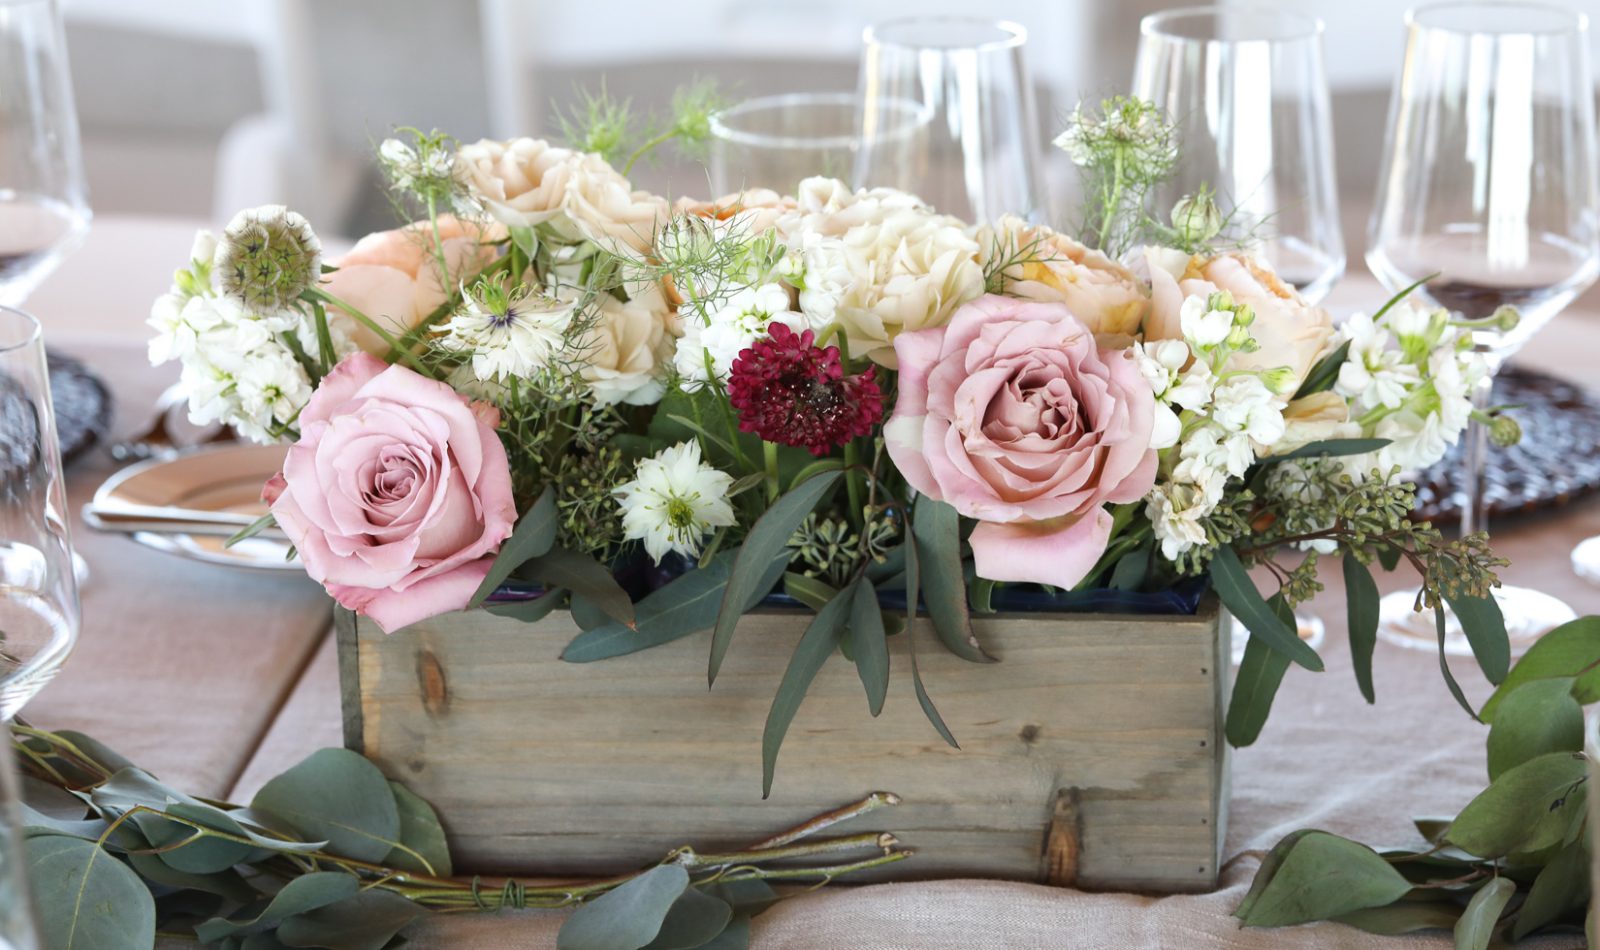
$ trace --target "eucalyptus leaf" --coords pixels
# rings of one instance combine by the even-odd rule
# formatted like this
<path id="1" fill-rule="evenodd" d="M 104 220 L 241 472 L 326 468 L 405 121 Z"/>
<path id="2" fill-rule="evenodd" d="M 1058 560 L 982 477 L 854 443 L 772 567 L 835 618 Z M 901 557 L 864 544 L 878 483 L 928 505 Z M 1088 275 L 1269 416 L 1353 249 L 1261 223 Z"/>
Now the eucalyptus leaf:
<path id="1" fill-rule="evenodd" d="M 1316 363 L 1295 393 L 1292 399 L 1298 399 L 1331 389 L 1337 380 L 1340 369 L 1348 357 L 1351 343 L 1347 340 L 1333 352 Z"/>
<path id="2" fill-rule="evenodd" d="M 1273 701 L 1290 662 L 1283 654 L 1265 645 L 1259 638 L 1252 635 L 1248 640 L 1235 680 L 1225 720 L 1225 732 L 1228 742 L 1235 747 L 1249 746 L 1256 741 L 1269 716 Z"/>
<path id="3" fill-rule="evenodd" d="M 1386 572 L 1393 572 L 1397 567 L 1403 552 L 1398 547 L 1391 545 L 1380 545 L 1377 550 L 1377 559 Z"/>
<path id="4" fill-rule="evenodd" d="M 1380 450 L 1390 444 L 1389 439 L 1363 438 L 1337 438 L 1311 442 L 1285 454 L 1271 456 L 1261 460 L 1261 465 L 1269 465 L 1285 461 L 1319 457 L 1345 457 L 1355 455 L 1361 455 Z"/>
<path id="5" fill-rule="evenodd" d="M 53 950 L 150 950 L 155 940 L 155 903 L 148 888 L 131 868 L 95 844 L 76 837 L 48 834 L 29 836 L 25 842 L 27 869 L 39 931 L 45 945 Z"/>
<path id="6" fill-rule="evenodd" d="M 247 916 L 232 918 L 215 917 L 201 923 L 194 928 L 196 936 L 203 942 L 217 941 L 227 937 L 260 933 L 273 929 L 287 918 L 348 899 L 359 892 L 360 882 L 354 875 L 340 871 L 318 871 L 303 874 L 290 881 L 270 899 L 243 911 Z"/>
<path id="7" fill-rule="evenodd" d="M 1585 802 L 1583 783 L 1585 768 L 1583 755 L 1559 752 L 1539 756 L 1505 771 L 1463 809 L 1448 829 L 1447 841 L 1481 858 L 1498 858 L 1517 852 L 1535 851 L 1562 843 L 1573 821 L 1581 819 Z"/>
<path id="8" fill-rule="evenodd" d="M 569 609 L 573 620 L 581 630 L 591 630 L 609 623 L 613 620 L 592 601 L 580 594 L 574 593 L 570 599 Z"/>
<path id="9" fill-rule="evenodd" d="M 1505 877 L 1494 877 L 1476 891 L 1458 920 L 1454 932 L 1456 950 L 1487 950 L 1499 924 L 1500 916 L 1516 891 L 1516 883 Z"/>
<path id="10" fill-rule="evenodd" d="M 1358 910 L 1390 904 L 1411 890 L 1411 884 L 1377 853 L 1366 846 L 1324 832 L 1312 831 L 1295 840 L 1264 888 L 1240 915 L 1245 925 L 1270 927 L 1291 925 L 1348 914 Z"/>
<path id="11" fill-rule="evenodd" d="M 388 781 L 376 766 L 359 754 L 348 750 L 331 748 L 319 750 L 289 770 L 268 781 L 252 799 L 251 808 L 281 822 L 308 839 L 326 840 L 330 851 L 345 858 L 381 863 L 399 842 L 400 816 Z"/>
<path id="12" fill-rule="evenodd" d="M 1289 833 L 1267 852 L 1263 858 L 1250 887 L 1232 915 L 1242 920 L 1248 916 L 1261 895 L 1270 885 L 1273 878 L 1281 867 L 1284 860 L 1297 842 L 1308 834 L 1317 833 L 1314 829 L 1304 829 Z"/>
<path id="13" fill-rule="evenodd" d="M 1452 905 L 1430 902 L 1399 902 L 1388 906 L 1368 908 L 1331 918 L 1336 921 L 1375 934 L 1389 936 L 1401 935 L 1429 929 L 1453 930 L 1460 916 L 1460 909 Z"/>
<path id="14" fill-rule="evenodd" d="M 1114 589 L 1136 591 L 1143 585 L 1148 573 L 1154 543 L 1141 545 L 1120 557 L 1112 571 L 1109 586 Z"/>
<path id="15" fill-rule="evenodd" d="M 1439 666 L 1447 687 L 1453 698 L 1469 715 L 1476 718 L 1476 714 L 1450 669 L 1446 649 L 1447 631 L 1444 607 L 1435 607 L 1435 622 L 1437 637 Z"/>
<path id="16" fill-rule="evenodd" d="M 562 603 L 566 591 L 562 588 L 557 587 L 547 590 L 539 597 L 529 600 L 514 602 L 490 604 L 485 608 L 490 614 L 520 621 L 526 623 L 532 623 L 542 619 Z"/>
<path id="17" fill-rule="evenodd" d="M 1508 694 L 1522 684 L 1534 680 L 1558 677 L 1579 677 L 1573 688 L 1575 697 L 1583 704 L 1600 699 L 1600 689 L 1588 695 L 1585 680 L 1600 670 L 1600 616 L 1588 616 L 1563 624 L 1536 640 L 1510 671 L 1480 711 L 1479 716 L 1485 722 L 1493 722 L 1499 705 Z"/>
<path id="18" fill-rule="evenodd" d="M 426 909 L 391 891 L 369 889 L 342 900 L 287 918 L 279 925 L 276 936 L 285 946 L 300 948 L 327 948 L 331 950 L 384 950 L 399 931 L 427 913 Z"/>
<path id="19" fill-rule="evenodd" d="M 591 557 L 554 546 L 545 553 L 530 559 L 520 570 L 544 583 L 548 587 L 561 587 L 571 591 L 575 598 L 581 597 L 612 619 L 631 628 L 636 626 L 635 608 L 629 596 L 616 580 L 611 570 Z"/>
<path id="20" fill-rule="evenodd" d="M 726 929 L 733 916 L 732 908 L 728 903 L 695 887 L 688 887 L 668 911 L 655 938 L 646 946 L 644 950 L 694 950 L 714 939 Z"/>
<path id="21" fill-rule="evenodd" d="M 1486 678 L 1493 684 L 1499 684 L 1507 677 L 1510 662 L 1510 647 L 1503 615 L 1498 602 L 1494 597 L 1464 597 L 1445 598 L 1457 619 Z"/>
<path id="22" fill-rule="evenodd" d="M 750 943 L 750 919 L 746 917 L 738 917 L 731 921 L 725 930 L 714 939 L 702 945 L 698 950 L 748 950 Z"/>
<path id="23" fill-rule="evenodd" d="M 866 692 L 870 714 L 875 717 L 881 713 L 887 693 L 890 671 L 886 634 L 876 592 L 871 583 L 863 578 L 854 584 L 849 622 L 850 640 L 859 677 Z"/>
<path id="24" fill-rule="evenodd" d="M 706 891 L 731 906 L 736 916 L 752 916 L 766 910 L 781 898 L 766 881 L 757 878 L 725 879 L 705 886 Z"/>
<path id="25" fill-rule="evenodd" d="M 162 860 L 160 855 L 146 853 L 135 853 L 127 855 L 128 862 L 139 875 L 147 881 L 160 886 L 198 891 L 219 896 L 236 904 L 246 904 L 260 896 L 237 871 L 231 869 L 205 874 L 196 874 L 177 870 Z"/>
<path id="26" fill-rule="evenodd" d="M 557 939 L 557 950 L 640 950 L 657 936 L 670 909 L 689 886 L 689 872 L 676 865 L 662 865 L 653 868 L 593 900 L 579 906 L 561 926 Z"/>
<path id="27" fill-rule="evenodd" d="M 930 723 L 949 746 L 959 749 L 959 744 L 941 716 L 927 691 L 920 673 L 916 649 L 917 627 L 916 621 L 919 605 L 920 563 L 915 540 L 903 545 L 906 558 L 907 605 L 906 610 L 907 645 L 914 689 L 920 708 Z"/>
<path id="28" fill-rule="evenodd" d="M 1583 749 L 1583 710 L 1571 695 L 1572 677 L 1562 677 L 1526 683 L 1510 693 L 1500 705 L 1497 716 L 1491 726 L 1487 742 L 1487 765 L 1491 781 L 1507 770 L 1540 755 L 1555 752 L 1577 752 Z"/>
<path id="29" fill-rule="evenodd" d="M 559 518 L 553 488 L 546 487 L 534 504 L 518 520 L 511 536 L 502 544 L 483 581 L 468 602 L 468 608 L 480 606 L 516 569 L 532 558 L 542 555 L 550 550 L 555 541 Z"/>
<path id="30" fill-rule="evenodd" d="M 574 638 L 563 651 L 561 659 L 568 662 L 590 662 L 627 654 L 663 644 L 711 628 L 717 620 L 735 552 L 725 552 L 718 555 L 705 567 L 689 571 L 635 604 L 637 630 L 615 623 L 584 632 Z M 770 561 L 765 573 L 755 586 L 758 590 L 744 606 L 745 611 L 753 608 L 778 581 L 788 563 L 789 555 L 786 550 Z"/>
<path id="31" fill-rule="evenodd" d="M 1292 622 L 1286 622 L 1263 599 L 1233 549 L 1222 545 L 1216 551 L 1210 564 L 1210 576 L 1220 599 L 1230 612 L 1244 624 L 1254 638 L 1259 638 L 1264 644 L 1307 669 L 1320 672 L 1325 665 L 1313 649 L 1300 638 Z"/>
<path id="32" fill-rule="evenodd" d="M 110 822 L 98 817 L 73 819 L 59 817 L 40 812 L 27 802 L 20 803 L 18 818 L 23 828 L 30 833 L 65 835 L 98 842 L 110 827 Z M 143 847 L 145 843 L 130 843 L 127 847 L 131 849 Z M 122 847 L 121 843 L 111 842 L 118 847 Z"/>
<path id="33" fill-rule="evenodd" d="M 787 554 L 787 544 L 806 515 L 811 512 L 842 475 L 836 470 L 819 473 L 800 483 L 775 501 L 752 526 L 734 560 L 714 626 L 708 669 L 708 683 L 714 683 L 738 621 L 748 609 L 746 604 L 765 595 L 771 587 L 762 585 L 772 560 Z"/>
<path id="34" fill-rule="evenodd" d="M 836 646 L 845 626 L 856 585 L 852 584 L 843 590 L 814 616 L 798 644 L 775 695 L 764 727 L 762 747 L 763 765 L 763 800 L 770 795 L 778 753 L 790 723 L 798 710 L 812 681 Z"/>
<path id="35" fill-rule="evenodd" d="M 1512 933 L 1514 939 L 1519 940 L 1538 929 L 1582 910 L 1590 900 L 1590 863 L 1585 842 L 1576 841 L 1561 848 L 1552 860 L 1539 872 L 1518 912 Z"/>
<path id="36" fill-rule="evenodd" d="M 60 730 L 53 733 L 59 738 L 71 743 L 77 750 L 113 773 L 119 770 L 133 767 L 133 763 L 94 738 L 75 730 Z"/>
<path id="37" fill-rule="evenodd" d="M 400 823 L 400 841 L 406 847 L 392 849 L 383 863 L 389 867 L 405 869 L 438 877 L 449 877 L 453 872 L 451 858 L 442 824 L 432 806 L 401 783 L 390 781 L 389 785 L 393 793 Z"/>
<path id="38" fill-rule="evenodd" d="M 1372 660 L 1375 649 L 1379 622 L 1379 592 L 1368 568 L 1348 552 L 1342 559 L 1347 602 L 1348 632 L 1354 672 L 1362 696 L 1370 705 L 1376 701 L 1372 675 Z"/>
<path id="39" fill-rule="evenodd" d="M 912 533 L 921 574 L 922 593 L 936 633 L 945 647 L 963 659 L 975 662 L 992 662 L 994 658 L 983 650 L 972 629 L 966 596 L 967 589 L 962 559 L 959 515 L 952 506 L 922 494 L 914 503 Z"/>
<path id="40" fill-rule="evenodd" d="M 783 577 L 785 592 L 812 610 L 819 610 L 837 594 L 837 589 L 821 580 L 792 572 L 786 572 Z"/>
<path id="41" fill-rule="evenodd" d="M 159 819 L 154 816 L 141 816 L 140 826 L 151 845 L 159 850 L 160 860 L 176 870 L 197 874 L 208 874 L 226 870 L 246 860 L 255 849 L 250 843 L 214 836 L 183 823 Z M 245 829 L 224 812 L 211 806 L 195 803 L 173 803 L 165 810 L 168 814 L 234 837 L 247 837 Z"/>

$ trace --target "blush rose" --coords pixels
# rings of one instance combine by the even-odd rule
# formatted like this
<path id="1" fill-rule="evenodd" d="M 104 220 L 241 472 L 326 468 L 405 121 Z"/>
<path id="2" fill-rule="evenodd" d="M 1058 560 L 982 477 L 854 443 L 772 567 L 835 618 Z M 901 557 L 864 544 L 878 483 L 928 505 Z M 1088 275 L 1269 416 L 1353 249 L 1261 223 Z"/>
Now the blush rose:
<path id="1" fill-rule="evenodd" d="M 1151 447 L 1155 403 L 1151 388 L 1126 350 L 1099 348 L 1091 331 L 1065 304 L 1029 302 L 989 294 L 959 308 L 946 326 L 901 333 L 894 342 L 900 368 L 898 403 L 885 431 L 888 450 L 898 469 L 918 492 L 943 501 L 979 523 L 970 538 L 979 576 L 998 581 L 1033 582 L 1071 589 L 1089 572 L 1106 549 L 1112 522 L 1104 504 L 1139 501 L 1153 487 L 1158 455 Z"/>

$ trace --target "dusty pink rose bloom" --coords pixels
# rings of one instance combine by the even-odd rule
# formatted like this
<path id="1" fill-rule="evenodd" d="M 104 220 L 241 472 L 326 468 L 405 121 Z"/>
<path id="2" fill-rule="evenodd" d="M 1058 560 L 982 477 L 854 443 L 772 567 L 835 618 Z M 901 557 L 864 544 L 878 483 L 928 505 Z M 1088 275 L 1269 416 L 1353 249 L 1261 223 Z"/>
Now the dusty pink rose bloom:
<path id="1" fill-rule="evenodd" d="M 1154 394 L 1126 350 L 1100 349 L 1092 333 L 1065 304 L 1022 301 L 989 294 L 957 309 L 947 326 L 901 333 L 894 344 L 900 367 L 897 405 L 884 431 L 890 456 L 912 487 L 980 522 L 970 537 L 979 576 L 997 581 L 1034 582 L 1070 589 L 1086 575 L 1105 550 L 1113 520 L 1103 505 L 1138 501 L 1153 487 L 1158 455 L 1150 446 L 1154 412 Z"/>
<path id="2" fill-rule="evenodd" d="M 308 573 L 341 604 L 371 618 L 386 632 L 465 606 L 486 575 L 493 553 L 511 532 L 517 516 L 506 454 L 492 426 L 499 421 L 493 409 L 471 404 L 446 385 L 362 352 L 346 358 L 322 381 L 299 416 L 300 440 L 288 450 L 283 472 L 268 483 L 263 493 L 278 523 L 296 547 Z"/>
<path id="3" fill-rule="evenodd" d="M 485 225 L 443 214 L 438 218 L 439 236 L 449 271 L 448 280 L 442 280 L 432 230 L 427 221 L 416 222 L 399 229 L 372 233 L 359 240 L 336 264 L 338 270 L 326 276 L 321 284 L 328 293 L 352 305 L 397 336 L 409 330 L 446 301 L 448 291 L 492 262 L 497 250 L 488 243 L 504 237 L 504 230 L 497 224 Z M 365 351 L 381 356 L 389 347 L 369 329 L 356 323 L 352 328 L 351 338 Z"/>

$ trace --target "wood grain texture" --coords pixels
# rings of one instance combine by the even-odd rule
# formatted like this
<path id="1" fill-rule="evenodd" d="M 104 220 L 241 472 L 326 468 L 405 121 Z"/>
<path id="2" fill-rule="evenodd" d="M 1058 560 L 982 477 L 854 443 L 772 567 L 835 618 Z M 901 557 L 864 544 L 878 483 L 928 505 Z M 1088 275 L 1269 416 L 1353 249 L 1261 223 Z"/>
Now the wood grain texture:
<path id="1" fill-rule="evenodd" d="M 1228 625 L 1210 601 L 1197 617 L 1013 614 L 978 620 L 978 636 L 1001 663 L 970 664 L 938 650 L 929 629 L 917 632 L 924 683 L 963 748 L 947 747 L 923 717 L 909 683 L 905 635 L 891 637 L 892 684 L 884 713 L 872 720 L 854 668 L 835 654 L 812 685 L 781 752 L 772 799 L 761 801 L 761 729 L 776 685 L 810 613 L 760 610 L 743 619 L 714 690 L 704 687 L 709 633 L 632 655 L 590 664 L 563 664 L 558 653 L 579 630 L 565 611 L 528 625 L 479 612 L 445 615 L 389 635 L 341 610 L 338 628 L 347 742 L 436 806 L 461 867 L 486 873 L 598 873 L 632 869 L 683 843 L 708 848 L 741 846 L 877 789 L 898 792 L 906 804 L 857 823 L 894 831 L 919 854 L 883 876 L 902 879 L 968 876 L 1069 883 L 1088 888 L 1194 892 L 1215 887 L 1226 806 L 1226 754 L 1221 722 L 1228 675 Z"/>

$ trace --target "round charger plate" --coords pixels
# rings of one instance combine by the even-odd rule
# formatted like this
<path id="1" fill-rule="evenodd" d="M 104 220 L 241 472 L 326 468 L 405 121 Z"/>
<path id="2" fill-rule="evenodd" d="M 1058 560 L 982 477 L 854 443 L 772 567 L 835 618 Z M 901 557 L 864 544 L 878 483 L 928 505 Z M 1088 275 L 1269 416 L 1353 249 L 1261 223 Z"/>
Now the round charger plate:
<path id="1" fill-rule="evenodd" d="M 1494 405 L 1510 405 L 1523 433 L 1519 444 L 1506 448 L 1489 448 L 1483 487 L 1491 518 L 1528 513 L 1556 507 L 1600 489 L 1600 396 L 1562 379 L 1513 366 L 1503 369 L 1494 382 Z M 1460 520 L 1461 446 L 1459 442 L 1444 459 L 1417 476 L 1417 517 L 1447 528 Z"/>
<path id="2" fill-rule="evenodd" d="M 109 429 L 113 407 L 111 396 L 105 384 L 80 361 L 52 352 L 47 352 L 47 365 L 58 438 L 63 465 L 69 464 L 95 446 Z"/>

